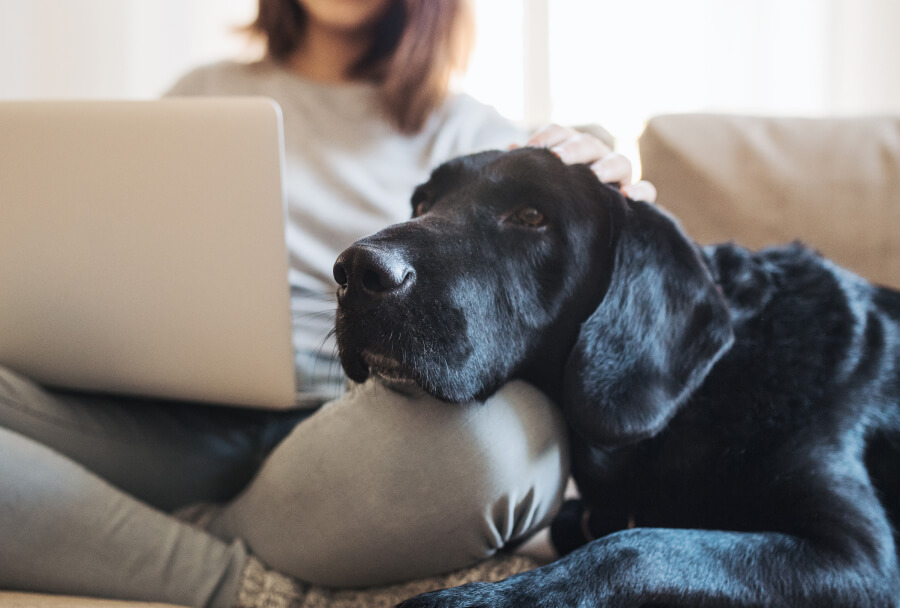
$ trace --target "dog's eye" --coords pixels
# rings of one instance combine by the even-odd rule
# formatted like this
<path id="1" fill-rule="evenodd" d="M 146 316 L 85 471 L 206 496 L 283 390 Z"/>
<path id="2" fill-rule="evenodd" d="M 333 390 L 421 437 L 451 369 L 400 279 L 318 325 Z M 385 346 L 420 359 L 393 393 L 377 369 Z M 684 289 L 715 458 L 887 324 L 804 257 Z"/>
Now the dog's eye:
<path id="1" fill-rule="evenodd" d="M 533 227 L 538 227 L 544 225 L 545 221 L 545 215 L 533 207 L 523 207 L 516 212 L 512 217 L 518 223 Z"/>
<path id="2" fill-rule="evenodd" d="M 427 200 L 419 201 L 415 206 L 414 211 L 414 217 L 418 217 L 422 215 L 427 212 L 431 205 Z"/>

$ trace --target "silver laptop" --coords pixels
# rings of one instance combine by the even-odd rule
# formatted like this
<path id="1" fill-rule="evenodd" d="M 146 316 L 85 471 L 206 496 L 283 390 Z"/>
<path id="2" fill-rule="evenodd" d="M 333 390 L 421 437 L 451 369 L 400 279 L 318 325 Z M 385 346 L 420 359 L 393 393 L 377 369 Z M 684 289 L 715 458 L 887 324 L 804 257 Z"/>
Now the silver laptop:
<path id="1" fill-rule="evenodd" d="M 51 387 L 258 407 L 282 408 L 294 405 L 295 393 L 286 253 L 283 226 L 283 146 L 280 111 L 273 101 L 260 98 L 197 98 L 139 102 L 0 102 L 0 364 Z"/>

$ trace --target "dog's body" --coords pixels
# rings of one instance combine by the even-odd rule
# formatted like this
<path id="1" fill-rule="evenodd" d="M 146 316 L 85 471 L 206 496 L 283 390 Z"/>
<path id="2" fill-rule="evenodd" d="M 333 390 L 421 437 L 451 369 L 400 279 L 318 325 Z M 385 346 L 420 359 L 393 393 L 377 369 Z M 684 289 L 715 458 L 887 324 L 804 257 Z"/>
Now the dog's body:
<path id="1" fill-rule="evenodd" d="M 651 205 L 624 199 L 616 190 L 600 185 L 585 167 L 567 167 L 543 150 L 525 149 L 463 158 L 442 166 L 413 197 L 416 218 L 359 242 L 340 257 L 334 271 L 340 285 L 337 330 L 342 362 L 350 378 L 361 381 L 371 373 L 412 382 L 448 402 L 482 399 L 515 376 L 536 384 L 560 404 L 572 429 L 573 472 L 584 502 L 568 504 L 554 524 L 554 539 L 571 553 L 551 564 L 495 584 L 472 584 L 413 598 L 402 606 L 717 606 L 900 607 L 900 571 L 892 523 L 900 526 L 900 293 L 872 285 L 798 245 L 752 253 L 732 245 L 699 248 L 688 240 L 674 221 Z"/>

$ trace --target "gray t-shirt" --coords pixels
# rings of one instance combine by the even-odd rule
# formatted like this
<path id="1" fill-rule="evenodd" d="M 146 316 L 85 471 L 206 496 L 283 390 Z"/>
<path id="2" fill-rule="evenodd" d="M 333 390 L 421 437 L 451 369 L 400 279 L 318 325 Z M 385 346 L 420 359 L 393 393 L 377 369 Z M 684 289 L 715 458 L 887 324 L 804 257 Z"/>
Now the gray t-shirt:
<path id="1" fill-rule="evenodd" d="M 196 69 L 180 79 L 167 95 L 263 95 L 278 101 L 284 115 L 287 197 L 286 241 L 290 259 L 289 281 L 291 286 L 294 327 L 295 364 L 300 394 L 312 404 L 339 395 L 344 381 L 332 337 L 335 286 L 331 267 L 341 251 L 358 239 L 410 217 L 409 197 L 416 185 L 426 180 L 432 168 L 454 156 L 523 142 L 526 134 L 495 111 L 464 94 L 453 94 L 417 134 L 400 134 L 382 111 L 376 87 L 367 83 L 325 84 L 305 79 L 268 60 L 249 64 L 225 62 Z"/>

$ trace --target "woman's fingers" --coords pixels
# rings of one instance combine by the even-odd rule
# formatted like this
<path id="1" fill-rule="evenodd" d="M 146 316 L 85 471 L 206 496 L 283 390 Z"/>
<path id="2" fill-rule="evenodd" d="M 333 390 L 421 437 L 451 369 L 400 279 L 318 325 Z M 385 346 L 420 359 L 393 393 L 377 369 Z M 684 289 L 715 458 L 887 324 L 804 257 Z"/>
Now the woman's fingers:
<path id="1" fill-rule="evenodd" d="M 643 201 L 655 204 L 657 196 L 657 191 L 654 185 L 648 181 L 639 181 L 632 184 L 624 186 L 622 188 L 623 193 L 631 199 Z"/>
<path id="2" fill-rule="evenodd" d="M 535 131 L 525 145 L 527 146 L 552 148 L 577 133 L 574 129 L 555 124 L 549 124 Z"/>
<path id="3" fill-rule="evenodd" d="M 548 148 L 568 164 L 588 164 L 601 182 L 620 185 L 623 193 L 630 198 L 652 203 L 656 201 L 657 192 L 652 183 L 645 181 L 632 182 L 633 170 L 631 163 L 627 158 L 615 152 L 605 143 L 595 136 L 556 124 L 551 124 L 535 132 L 525 145 Z"/>
<path id="4" fill-rule="evenodd" d="M 617 183 L 622 186 L 626 186 L 632 182 L 632 166 L 630 161 L 625 157 L 615 152 L 611 152 L 602 157 L 601 159 L 591 164 L 590 168 L 603 183 Z"/>
<path id="5" fill-rule="evenodd" d="M 536 132 L 525 145 L 548 148 L 568 164 L 576 164 L 580 163 L 589 164 L 597 161 L 612 152 L 611 148 L 598 138 L 590 134 L 582 133 L 570 128 L 557 125 L 549 125 Z"/>
<path id="6" fill-rule="evenodd" d="M 577 133 L 562 142 L 550 148 L 556 154 L 567 164 L 580 164 L 578 163 L 590 164 L 600 160 L 612 153 L 612 149 L 603 142 L 595 137 L 587 134 Z"/>

